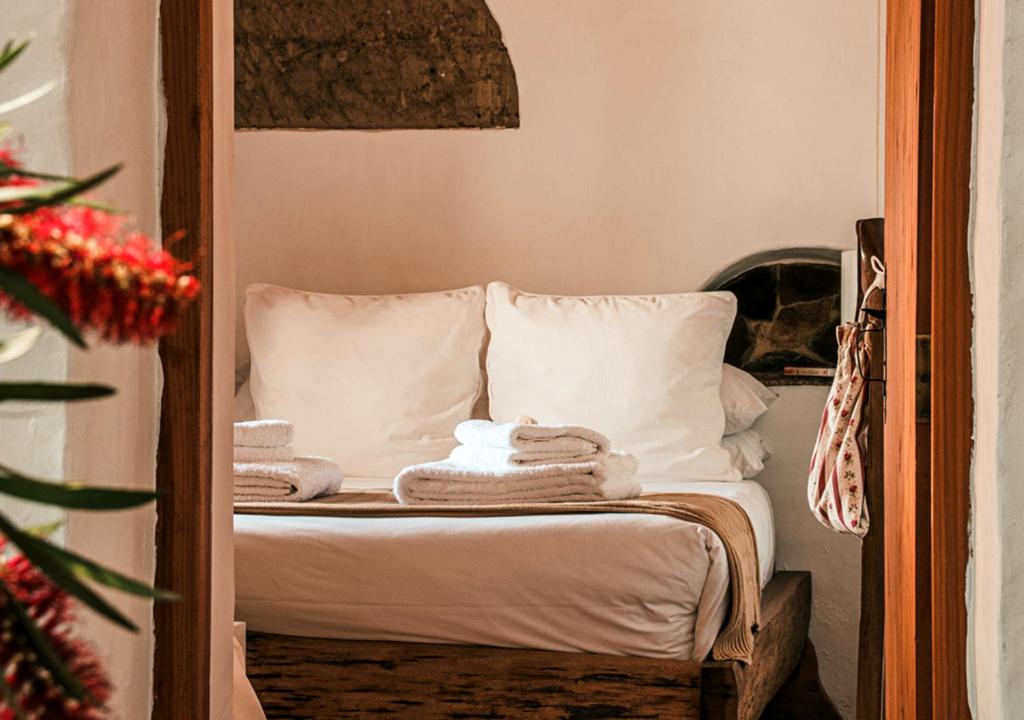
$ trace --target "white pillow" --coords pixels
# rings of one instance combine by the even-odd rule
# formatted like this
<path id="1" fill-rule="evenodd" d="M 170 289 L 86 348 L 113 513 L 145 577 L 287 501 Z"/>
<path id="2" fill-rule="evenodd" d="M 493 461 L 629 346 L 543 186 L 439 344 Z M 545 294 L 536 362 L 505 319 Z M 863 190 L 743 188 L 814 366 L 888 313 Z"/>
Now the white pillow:
<path id="1" fill-rule="evenodd" d="M 482 385 L 479 359 L 485 331 L 483 287 L 475 287 L 445 292 L 387 296 L 352 296 L 320 294 L 256 284 L 246 288 L 246 326 L 252 359 L 250 387 L 258 417 L 291 420 L 295 425 L 295 452 L 322 455 L 339 462 L 347 476 L 391 478 L 407 465 L 444 458 L 456 444 L 452 433 L 458 423 L 469 418 Z"/>
<path id="2" fill-rule="evenodd" d="M 736 312 L 736 297 L 726 292 L 646 296 L 563 297 L 526 294 L 499 282 L 488 285 L 486 316 L 491 337 L 487 355 L 487 369 L 491 419 L 511 422 L 521 415 L 533 416 L 542 424 L 580 424 L 608 434 L 614 448 L 631 452 L 640 459 L 640 480 L 739 480 L 720 444 L 724 429 L 724 416 L 720 393 L 724 347 Z"/>
<path id="3" fill-rule="evenodd" d="M 721 399 L 725 413 L 725 435 L 727 436 L 750 428 L 757 419 L 766 412 L 778 396 L 747 372 L 728 364 L 724 364 L 721 391 Z"/>
<path id="4" fill-rule="evenodd" d="M 770 459 L 771 455 L 764 438 L 756 431 L 748 429 L 726 436 L 722 439 L 722 446 L 729 454 L 731 463 L 739 472 L 744 479 L 755 478 L 764 468 L 764 462 Z"/>

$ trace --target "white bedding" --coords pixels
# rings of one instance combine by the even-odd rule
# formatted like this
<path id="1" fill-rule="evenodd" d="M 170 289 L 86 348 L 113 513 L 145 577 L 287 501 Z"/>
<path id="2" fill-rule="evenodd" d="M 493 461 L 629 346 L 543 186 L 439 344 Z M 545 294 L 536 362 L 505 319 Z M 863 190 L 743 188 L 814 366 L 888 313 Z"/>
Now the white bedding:
<path id="1" fill-rule="evenodd" d="M 728 570 L 722 542 L 707 527 L 645 513 L 477 518 L 345 518 L 236 515 L 236 615 L 254 631 L 340 639 L 456 643 L 682 659 L 704 659 L 728 613 Z M 751 519 L 758 547 L 762 586 L 772 577 L 774 562 L 774 524 L 768 495 L 757 482 L 644 483 L 648 492 L 699 492 L 726 496 L 740 503 Z M 345 487 L 381 487 L 381 480 L 346 479 Z"/>

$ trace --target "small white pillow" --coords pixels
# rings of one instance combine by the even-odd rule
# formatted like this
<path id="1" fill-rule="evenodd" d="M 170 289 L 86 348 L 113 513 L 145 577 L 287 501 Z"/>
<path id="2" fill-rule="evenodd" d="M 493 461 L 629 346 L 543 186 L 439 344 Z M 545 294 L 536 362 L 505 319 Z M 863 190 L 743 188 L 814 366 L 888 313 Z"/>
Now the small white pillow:
<path id="1" fill-rule="evenodd" d="M 764 438 L 756 431 L 748 429 L 726 436 L 722 439 L 722 446 L 729 454 L 732 465 L 737 469 L 744 479 L 755 478 L 764 468 L 764 462 L 770 459 L 771 455 Z"/>
<path id="2" fill-rule="evenodd" d="M 446 292 L 385 296 L 350 296 L 313 293 L 255 284 L 246 289 L 246 326 L 252 359 L 250 389 L 258 417 L 290 420 L 295 426 L 295 451 L 302 455 L 323 455 L 339 463 L 347 476 L 394 477 L 405 466 L 444 458 L 456 444 L 453 433 L 458 422 L 469 419 L 482 384 L 479 358 L 485 332 L 483 287 L 474 287 Z"/>
<path id="3" fill-rule="evenodd" d="M 727 436 L 750 428 L 757 419 L 766 412 L 778 396 L 749 373 L 728 364 L 723 364 L 723 373 L 721 391 L 721 399 L 725 414 L 725 435 Z"/>
<path id="4" fill-rule="evenodd" d="M 639 480 L 653 481 L 704 481 L 741 479 L 720 444 L 725 424 L 720 392 L 724 347 L 737 309 L 734 295 L 724 292 L 645 296 L 564 297 L 526 294 L 499 282 L 488 285 L 486 316 L 491 336 L 487 357 L 490 416 L 497 421 L 512 421 L 524 414 L 544 424 L 582 425 L 609 435 L 613 448 L 635 454 L 640 460 Z"/>

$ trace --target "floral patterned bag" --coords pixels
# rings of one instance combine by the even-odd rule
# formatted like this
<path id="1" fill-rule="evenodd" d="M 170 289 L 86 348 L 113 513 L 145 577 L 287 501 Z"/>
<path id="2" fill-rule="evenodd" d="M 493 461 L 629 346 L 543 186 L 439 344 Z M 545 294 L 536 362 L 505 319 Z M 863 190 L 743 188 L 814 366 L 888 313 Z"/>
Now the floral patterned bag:
<path id="1" fill-rule="evenodd" d="M 847 322 L 837 327 L 838 361 L 835 376 L 823 414 L 809 470 L 808 500 L 811 511 L 822 524 L 839 533 L 847 533 L 863 537 L 867 534 L 870 522 L 867 503 L 864 493 L 864 453 L 860 440 L 870 363 L 870 350 L 864 333 L 870 331 L 870 322 L 862 306 L 858 322 Z M 876 282 L 865 292 L 865 298 L 885 287 L 884 266 L 875 258 L 871 260 L 876 272 Z"/>

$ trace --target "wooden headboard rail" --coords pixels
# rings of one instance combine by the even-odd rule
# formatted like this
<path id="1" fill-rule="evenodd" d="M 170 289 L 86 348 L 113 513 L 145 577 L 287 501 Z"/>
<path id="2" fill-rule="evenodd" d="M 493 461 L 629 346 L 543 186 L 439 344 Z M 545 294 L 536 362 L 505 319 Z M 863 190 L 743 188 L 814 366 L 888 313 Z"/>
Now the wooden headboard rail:
<path id="1" fill-rule="evenodd" d="M 866 450 L 865 469 L 865 493 L 870 515 L 870 528 L 862 543 L 861 570 L 861 608 L 858 659 L 857 720 L 880 720 L 883 716 L 883 691 L 884 589 L 885 568 L 884 543 L 884 480 L 883 455 L 885 384 L 885 290 L 873 294 L 866 301 L 873 323 L 865 335 L 869 354 L 868 389 L 862 434 L 862 441 Z M 876 218 L 857 221 L 859 279 L 858 305 L 864 302 L 864 294 L 876 280 L 871 258 L 876 257 L 884 263 L 883 220 Z"/>

